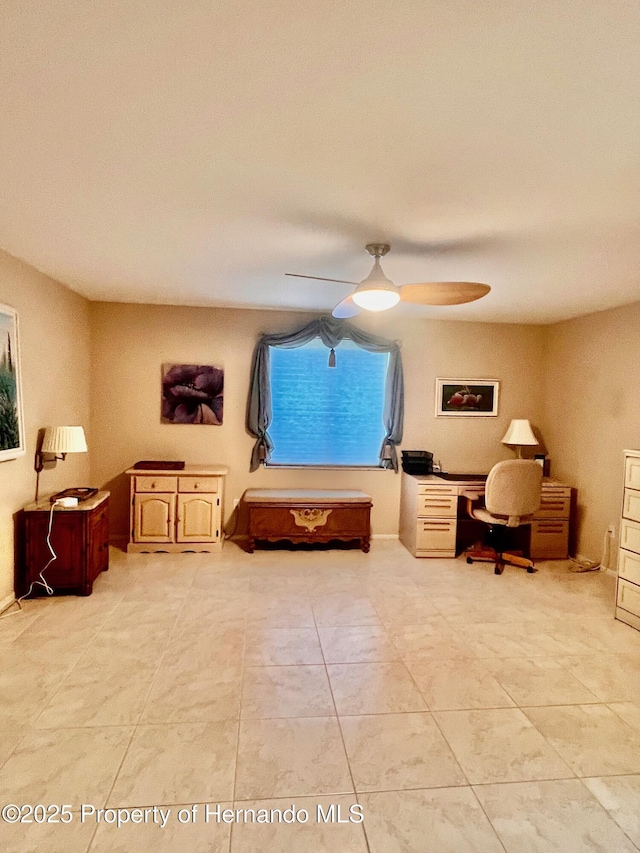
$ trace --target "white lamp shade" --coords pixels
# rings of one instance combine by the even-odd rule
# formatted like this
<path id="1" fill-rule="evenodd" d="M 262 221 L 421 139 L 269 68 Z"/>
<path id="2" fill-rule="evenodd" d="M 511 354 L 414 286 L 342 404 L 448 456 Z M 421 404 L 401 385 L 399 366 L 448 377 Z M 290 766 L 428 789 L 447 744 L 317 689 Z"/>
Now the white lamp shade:
<path id="1" fill-rule="evenodd" d="M 538 442 L 532 430 L 530 423 L 527 419 L 512 419 L 508 429 L 501 443 L 508 445 L 531 446 L 539 445 Z"/>
<path id="2" fill-rule="evenodd" d="M 369 289 L 356 290 L 352 296 L 352 300 L 360 307 L 366 310 L 373 311 L 381 311 L 386 310 L 396 305 L 400 298 L 399 292 L 395 289 L 388 289 L 384 287 L 378 287 Z"/>
<path id="3" fill-rule="evenodd" d="M 61 454 L 79 452 L 88 452 L 83 426 L 63 426 L 61 427 L 50 427 L 46 428 L 41 449 L 41 453 Z"/>
<path id="4" fill-rule="evenodd" d="M 373 312 L 386 310 L 396 305 L 400 299 L 400 291 L 391 280 L 386 277 L 380 265 L 379 257 L 376 257 L 371 271 L 367 277 L 361 281 L 352 296 L 353 302 L 359 307 Z"/>

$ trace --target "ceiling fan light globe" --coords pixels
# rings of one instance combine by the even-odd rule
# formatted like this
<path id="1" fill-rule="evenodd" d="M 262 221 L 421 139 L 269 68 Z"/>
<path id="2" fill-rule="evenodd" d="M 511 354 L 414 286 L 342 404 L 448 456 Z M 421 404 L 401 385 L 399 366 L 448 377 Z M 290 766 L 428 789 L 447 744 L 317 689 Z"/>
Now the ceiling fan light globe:
<path id="1" fill-rule="evenodd" d="M 395 306 L 400 301 L 400 293 L 395 289 L 379 288 L 375 288 L 358 290 L 350 298 L 362 309 L 374 312 L 387 310 Z"/>

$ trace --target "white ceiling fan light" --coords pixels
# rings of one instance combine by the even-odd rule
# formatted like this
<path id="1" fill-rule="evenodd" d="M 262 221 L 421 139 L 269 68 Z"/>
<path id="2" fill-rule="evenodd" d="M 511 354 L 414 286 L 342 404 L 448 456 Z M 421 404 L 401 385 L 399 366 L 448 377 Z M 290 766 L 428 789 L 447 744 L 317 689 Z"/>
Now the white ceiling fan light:
<path id="1" fill-rule="evenodd" d="M 393 282 L 386 277 L 380 265 L 380 260 L 390 249 L 389 244 L 367 244 L 366 250 L 374 259 L 374 265 L 370 273 L 357 287 L 351 298 L 359 308 L 374 312 L 387 310 L 395 306 L 400 300 L 400 290 Z"/>
<path id="2" fill-rule="evenodd" d="M 361 309 L 376 312 L 384 311 L 393 307 L 400 301 L 423 305 L 444 306 L 463 304 L 480 299 L 491 291 L 490 285 L 474 282 L 430 282 L 416 283 L 398 286 L 385 276 L 380 264 L 380 258 L 385 256 L 390 250 L 390 244 L 372 243 L 365 246 L 366 250 L 374 259 L 374 265 L 368 276 L 362 282 L 357 282 L 291 273 L 285 275 L 316 280 L 350 284 L 356 288 L 354 292 L 343 300 L 333 309 L 332 314 L 335 318 L 344 319 L 356 316 Z"/>

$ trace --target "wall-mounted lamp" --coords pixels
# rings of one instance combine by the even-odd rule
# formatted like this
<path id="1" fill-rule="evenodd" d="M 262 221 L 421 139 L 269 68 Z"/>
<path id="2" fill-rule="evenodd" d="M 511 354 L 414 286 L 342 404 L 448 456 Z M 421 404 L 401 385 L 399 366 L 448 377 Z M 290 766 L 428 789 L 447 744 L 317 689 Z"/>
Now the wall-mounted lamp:
<path id="1" fill-rule="evenodd" d="M 60 427 L 47 427 L 44 432 L 41 447 L 35 451 L 35 469 L 37 473 L 35 501 L 38 501 L 39 483 L 39 476 L 44 467 L 45 462 L 54 461 L 59 459 L 64 460 L 67 453 L 88 452 L 83 426 L 62 426 Z"/>
<path id="2" fill-rule="evenodd" d="M 505 435 L 501 441 L 503 444 L 517 446 L 517 458 L 522 458 L 522 446 L 537 446 L 539 443 L 532 430 L 529 420 L 525 419 L 512 419 L 508 429 Z"/>

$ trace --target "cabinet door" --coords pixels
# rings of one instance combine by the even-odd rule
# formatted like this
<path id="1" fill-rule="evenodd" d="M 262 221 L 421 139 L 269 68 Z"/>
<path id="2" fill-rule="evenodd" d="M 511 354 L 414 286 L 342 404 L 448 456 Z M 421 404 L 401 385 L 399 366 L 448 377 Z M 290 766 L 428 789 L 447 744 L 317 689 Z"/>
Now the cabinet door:
<path id="1" fill-rule="evenodd" d="M 51 544 L 57 556 L 45 570 L 52 556 L 47 545 L 49 512 L 28 512 L 26 516 L 27 572 L 25 593 L 31 583 L 40 580 L 40 572 L 44 571 L 45 580 L 55 589 L 80 587 L 84 581 L 87 556 L 85 529 L 86 514 L 82 512 L 54 511 L 51 533 Z M 43 586 L 37 586 L 34 591 L 40 594 L 43 590 Z"/>
<path id="2" fill-rule="evenodd" d="M 174 542 L 174 506 L 175 496 L 171 494 L 135 494 L 134 499 L 134 529 L 133 534 L 134 542 Z"/>
<path id="3" fill-rule="evenodd" d="M 640 523 L 632 521 L 626 519 L 622 519 L 620 529 L 620 539 L 619 544 L 621 548 L 640 554 Z"/>
<path id="4" fill-rule="evenodd" d="M 91 513 L 89 520 L 89 528 L 88 532 L 90 557 L 89 561 L 88 574 L 91 580 L 108 568 L 109 553 L 108 548 L 109 529 L 108 514 L 108 502 L 107 500 Z"/>
<path id="5" fill-rule="evenodd" d="M 179 494 L 177 508 L 176 541 L 181 543 L 196 542 L 213 542 L 218 540 L 220 531 L 219 510 L 219 500 L 214 494 Z"/>
<path id="6" fill-rule="evenodd" d="M 456 530 L 456 518 L 446 519 L 428 518 L 430 519 L 419 519 L 417 523 L 416 550 L 443 551 L 455 554 Z"/>
<path id="7" fill-rule="evenodd" d="M 569 521 L 557 520 L 534 520 L 531 525 L 530 556 L 534 559 L 566 559 L 568 555 Z"/>
<path id="8" fill-rule="evenodd" d="M 623 511 L 622 513 L 625 518 L 640 522 L 640 491 L 636 490 L 626 489 L 624 491 L 623 506 Z"/>
<path id="9" fill-rule="evenodd" d="M 640 587 L 634 584 L 628 582 L 619 578 L 617 593 L 617 605 L 636 616 L 640 617 Z"/>

